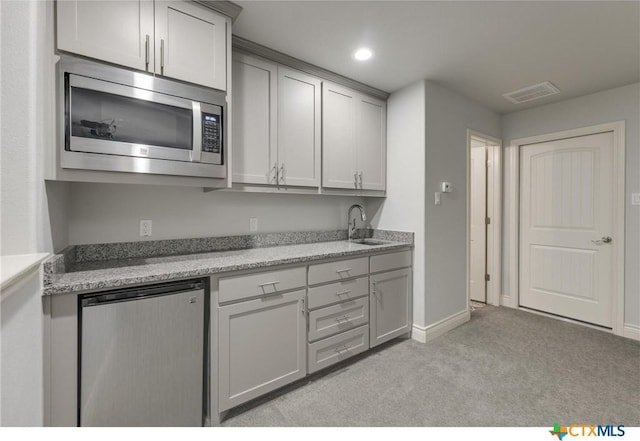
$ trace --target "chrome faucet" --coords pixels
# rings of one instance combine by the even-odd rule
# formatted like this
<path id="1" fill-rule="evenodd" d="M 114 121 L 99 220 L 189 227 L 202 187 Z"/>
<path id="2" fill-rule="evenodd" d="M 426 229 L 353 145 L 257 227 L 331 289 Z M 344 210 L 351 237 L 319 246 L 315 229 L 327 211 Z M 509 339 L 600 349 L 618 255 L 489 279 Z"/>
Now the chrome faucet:
<path id="1" fill-rule="evenodd" d="M 357 219 L 353 218 L 353 222 L 351 222 L 351 214 L 353 209 L 357 207 L 360 211 L 362 223 L 366 221 L 366 215 L 363 207 L 358 204 L 354 204 L 349 208 L 348 213 L 348 240 L 351 241 L 352 237 L 356 230 L 356 220 Z"/>

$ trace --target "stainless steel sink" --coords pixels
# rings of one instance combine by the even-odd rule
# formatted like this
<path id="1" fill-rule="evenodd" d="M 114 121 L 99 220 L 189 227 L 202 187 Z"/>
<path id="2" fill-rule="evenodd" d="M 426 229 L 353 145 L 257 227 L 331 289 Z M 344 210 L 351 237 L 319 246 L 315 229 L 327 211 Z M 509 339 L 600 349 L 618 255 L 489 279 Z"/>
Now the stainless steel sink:
<path id="1" fill-rule="evenodd" d="M 384 245 L 388 243 L 388 241 L 381 240 L 377 239 L 368 238 L 366 239 L 361 239 L 351 240 L 351 242 L 363 245 L 375 246 L 380 245 Z"/>

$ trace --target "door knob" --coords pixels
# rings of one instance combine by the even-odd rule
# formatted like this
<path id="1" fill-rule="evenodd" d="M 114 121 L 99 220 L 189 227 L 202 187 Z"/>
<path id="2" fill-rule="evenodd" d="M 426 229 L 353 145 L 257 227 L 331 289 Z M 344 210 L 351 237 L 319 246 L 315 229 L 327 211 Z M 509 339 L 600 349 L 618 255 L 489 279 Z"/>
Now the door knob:
<path id="1" fill-rule="evenodd" d="M 596 240 L 592 240 L 593 243 L 598 245 L 607 244 L 612 242 L 612 238 L 608 236 L 604 236 L 600 239 Z"/>

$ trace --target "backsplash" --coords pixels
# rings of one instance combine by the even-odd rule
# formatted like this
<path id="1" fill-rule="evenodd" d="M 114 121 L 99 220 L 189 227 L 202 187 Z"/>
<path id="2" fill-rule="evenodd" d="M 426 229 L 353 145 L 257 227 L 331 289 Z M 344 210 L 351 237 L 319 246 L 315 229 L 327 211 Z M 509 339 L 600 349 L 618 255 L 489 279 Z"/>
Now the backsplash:
<path id="1" fill-rule="evenodd" d="M 308 231 L 213 237 L 149 241 L 139 242 L 128 242 L 97 244 L 73 245 L 66 248 L 59 254 L 53 256 L 43 264 L 43 280 L 45 285 L 50 284 L 61 273 L 72 271 L 79 265 L 86 266 L 87 263 L 104 261 L 193 254 L 246 249 L 347 240 L 349 233 L 345 230 Z M 357 230 L 354 238 L 372 238 L 413 244 L 413 233 L 366 228 Z"/>

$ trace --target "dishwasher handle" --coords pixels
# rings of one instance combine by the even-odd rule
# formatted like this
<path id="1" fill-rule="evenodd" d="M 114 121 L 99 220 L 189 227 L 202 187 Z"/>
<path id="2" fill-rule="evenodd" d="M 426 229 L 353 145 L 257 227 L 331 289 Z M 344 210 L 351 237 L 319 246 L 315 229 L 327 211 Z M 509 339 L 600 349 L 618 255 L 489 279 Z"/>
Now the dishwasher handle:
<path id="1" fill-rule="evenodd" d="M 204 289 L 205 285 L 203 280 L 198 280 L 182 281 L 178 282 L 159 284 L 129 288 L 118 290 L 83 296 L 81 303 L 83 307 L 95 306 L 132 300 L 140 298 L 161 296 L 191 291 L 196 291 Z"/>

